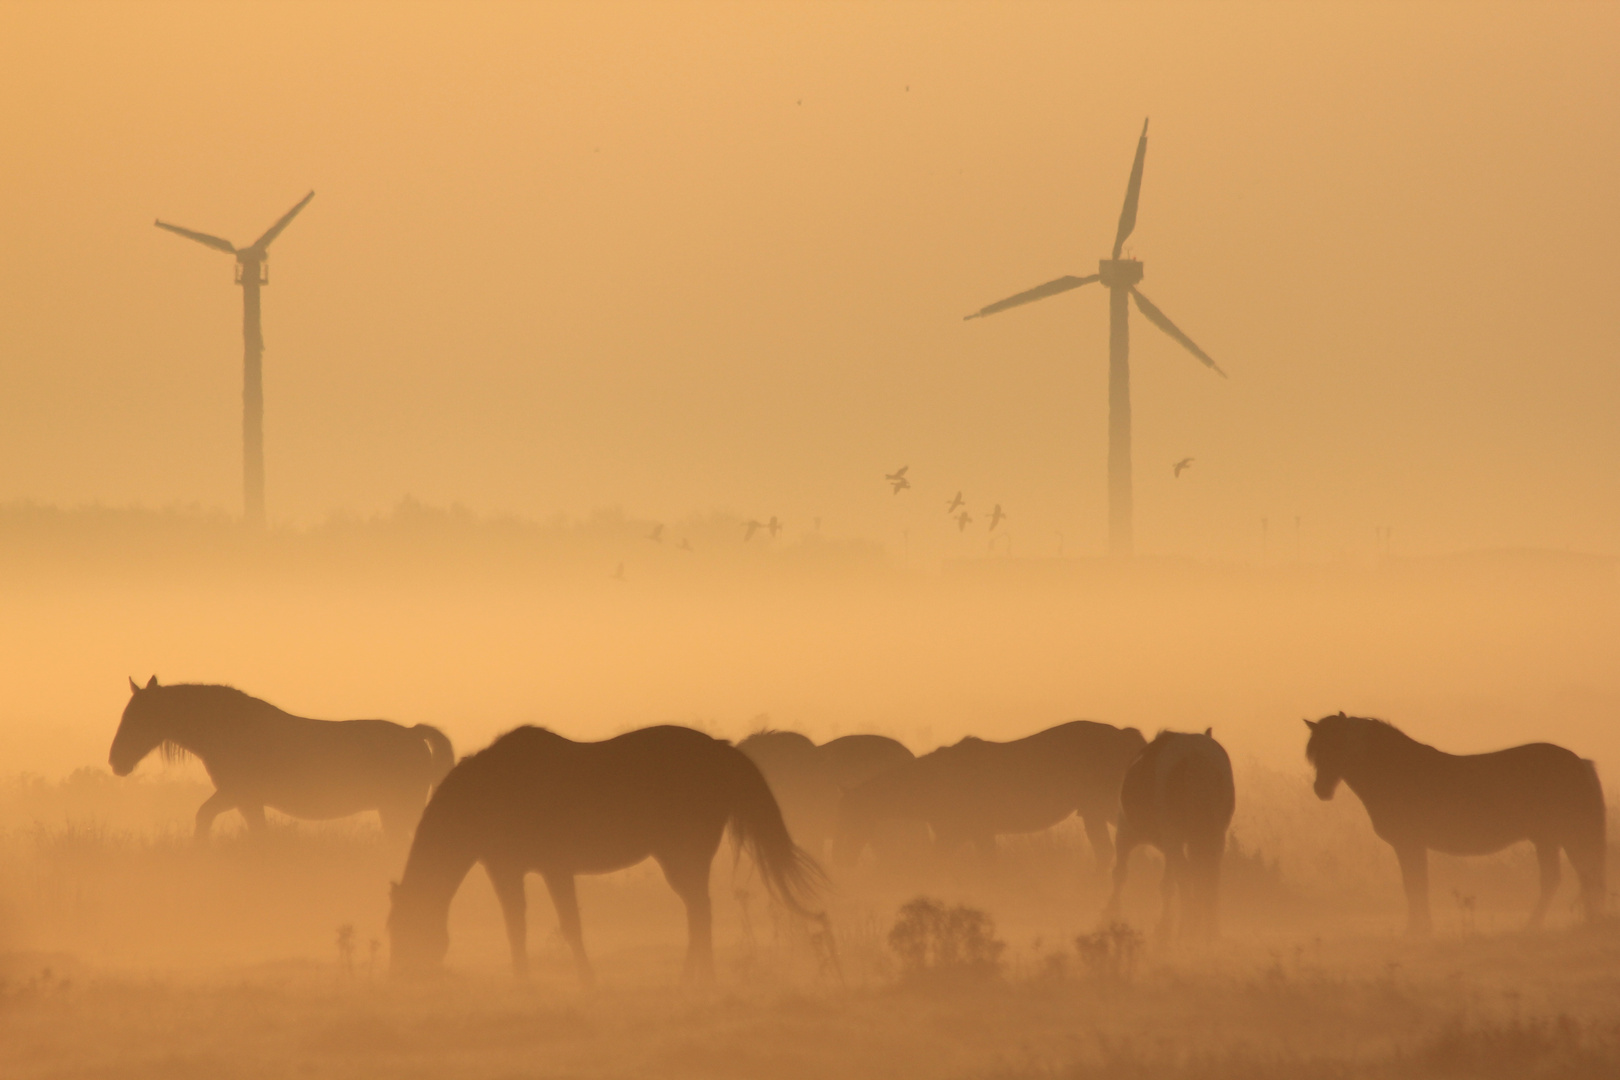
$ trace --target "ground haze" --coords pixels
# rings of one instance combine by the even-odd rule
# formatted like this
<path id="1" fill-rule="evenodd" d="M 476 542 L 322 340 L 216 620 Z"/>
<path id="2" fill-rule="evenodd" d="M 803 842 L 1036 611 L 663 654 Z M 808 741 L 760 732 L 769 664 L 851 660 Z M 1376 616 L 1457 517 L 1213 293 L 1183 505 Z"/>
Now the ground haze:
<path id="1" fill-rule="evenodd" d="M 383 4 L 39 4 L 0 10 L 0 1076 L 11 1077 L 1228 1077 L 1575 1077 L 1620 1075 L 1620 929 L 1584 922 L 1570 867 L 1542 931 L 1525 931 L 1539 888 L 1530 844 L 1480 858 L 1431 857 L 1432 938 L 1409 938 L 1397 859 L 1351 790 L 1315 797 L 1302 721 L 1347 711 L 1458 755 L 1547 740 L 1586 758 L 1620 798 L 1620 332 L 1612 299 L 1620 290 L 1620 8 L 1587 4 Z M 1232 760 L 1237 806 L 1225 848 L 1217 941 L 1156 940 L 1160 857 L 1138 851 L 1116 921 L 1101 920 L 1110 887 L 1077 820 L 999 842 L 993 855 L 921 850 L 829 869 L 826 930 L 783 909 L 726 842 L 711 871 L 716 979 L 685 982 L 685 909 L 652 864 L 578 882 L 596 989 L 583 990 L 540 881 L 528 879 L 531 979 L 516 982 L 490 879 L 475 868 L 452 903 L 443 975 L 392 979 L 385 920 L 407 849 L 371 815 L 250 830 L 232 810 L 197 844 L 192 817 L 213 789 L 199 761 L 157 754 L 115 778 L 107 754 L 131 685 L 232 685 L 298 716 L 435 725 L 466 755 L 523 723 L 585 741 L 672 723 L 735 742 L 760 729 L 893 736 L 919 755 L 969 736 L 1010 741 L 1076 718 L 1155 732 L 1212 730 Z M 1221 380 L 1142 317 L 1131 318 L 1135 559 L 1108 559 L 1108 303 L 1099 284 L 979 320 L 962 317 L 1040 283 L 1095 272 L 1112 247 L 1143 118 L 1151 119 L 1135 230 L 1118 255 L 1146 266 L 1140 289 L 1230 376 Z M 152 226 L 155 218 L 247 244 L 312 188 L 317 193 L 272 248 L 263 300 L 264 525 L 243 522 L 243 301 L 228 256 Z M 1611 811 L 1609 912 L 1620 909 Z"/>

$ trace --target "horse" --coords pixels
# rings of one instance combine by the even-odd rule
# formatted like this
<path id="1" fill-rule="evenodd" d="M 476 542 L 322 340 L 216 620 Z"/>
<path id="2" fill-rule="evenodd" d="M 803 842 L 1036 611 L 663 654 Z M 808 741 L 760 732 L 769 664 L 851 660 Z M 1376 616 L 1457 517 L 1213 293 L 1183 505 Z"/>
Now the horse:
<path id="1" fill-rule="evenodd" d="M 160 686 L 155 675 L 144 688 L 130 680 L 131 694 L 108 754 L 113 773 L 125 777 L 155 748 L 173 760 L 188 753 L 200 759 L 217 789 L 196 811 L 195 837 L 206 839 L 217 816 L 235 807 L 254 831 L 266 827 L 266 806 L 297 818 L 324 820 L 376 809 L 386 837 L 403 841 L 417 822 L 431 788 L 449 772 L 455 759 L 451 741 L 438 729 L 426 723 L 408 727 L 382 719 L 327 721 L 298 717 L 229 686 L 186 684 Z"/>
<path id="2" fill-rule="evenodd" d="M 818 746 L 808 737 L 798 732 L 766 729 L 752 733 L 737 744 L 737 748 L 754 762 L 768 782 L 793 839 L 812 854 L 819 855 L 831 834 L 840 789 Z"/>
<path id="3" fill-rule="evenodd" d="M 736 745 L 757 764 L 770 785 L 795 840 L 808 851 L 819 856 L 833 837 L 839 801 L 843 792 L 896 765 L 912 760 L 912 752 L 894 739 L 882 735 L 862 734 L 843 736 L 819 746 L 799 732 L 766 729 L 752 733 Z M 904 842 L 886 837 L 886 849 Z"/>
<path id="4" fill-rule="evenodd" d="M 601 742 L 575 742 L 546 729 L 525 725 L 458 763 L 434 792 L 417 829 L 401 880 L 392 887 L 389 927 L 392 965 L 403 974 L 439 968 L 448 950 L 448 911 L 453 896 L 475 862 L 484 865 L 503 909 L 514 974 L 527 977 L 525 874 L 536 871 L 543 878 L 584 986 L 595 980 L 584 946 L 575 882 L 576 875 L 610 873 L 653 857 L 688 911 L 687 979 L 712 980 L 714 969 L 709 881 L 711 865 L 728 822 L 741 848 L 749 851 L 771 893 L 796 914 L 825 923 L 825 916 L 808 908 L 824 879 L 815 861 L 791 840 L 778 805 L 758 767 L 736 747 L 685 727 L 663 726 L 640 729 Z"/>
<path id="5" fill-rule="evenodd" d="M 931 827 L 939 850 L 948 851 L 969 842 L 988 858 L 994 850 L 995 835 L 1041 831 L 1078 812 L 1100 867 L 1107 869 L 1114 849 L 1107 826 L 1117 812 L 1120 786 L 1127 765 L 1146 742 L 1139 731 L 1088 721 L 1072 721 L 1013 742 L 993 742 L 971 737 L 885 770 L 846 792 L 840 802 L 834 845 L 835 863 L 852 866 L 882 821 L 897 819 L 923 820 Z"/>
<path id="6" fill-rule="evenodd" d="M 1534 743 L 1483 754 L 1453 755 L 1414 740 L 1385 721 L 1341 714 L 1305 722 L 1310 732 L 1305 756 L 1316 767 L 1315 792 L 1321 800 L 1331 799 L 1341 779 L 1363 801 L 1375 833 L 1393 846 L 1399 862 L 1408 905 L 1408 933 L 1423 935 L 1432 932 L 1428 882 L 1428 850 L 1458 855 L 1489 855 L 1523 839 L 1534 843 L 1540 869 L 1541 893 L 1528 925 L 1539 928 L 1560 883 L 1560 849 L 1567 854 L 1581 882 L 1586 918 L 1594 922 L 1602 916 L 1605 896 L 1606 809 L 1595 763 L 1550 743 Z"/>
<path id="7" fill-rule="evenodd" d="M 1182 930 L 1185 936 L 1212 938 L 1216 935 L 1220 869 L 1226 844 L 1226 835 L 1235 807 L 1235 788 L 1228 754 L 1207 728 L 1202 734 L 1162 731 L 1131 762 L 1123 781 L 1112 892 L 1104 912 L 1105 925 L 1118 919 L 1131 850 L 1146 842 L 1163 853 L 1162 904 L 1158 935 L 1168 937 L 1174 924 L 1178 896 L 1182 913 Z"/>
<path id="8" fill-rule="evenodd" d="M 852 734 L 836 738 L 820 746 L 818 751 L 831 773 L 835 784 L 842 790 L 856 787 L 882 772 L 903 765 L 914 759 L 914 755 L 905 745 L 890 737 L 873 734 Z"/>

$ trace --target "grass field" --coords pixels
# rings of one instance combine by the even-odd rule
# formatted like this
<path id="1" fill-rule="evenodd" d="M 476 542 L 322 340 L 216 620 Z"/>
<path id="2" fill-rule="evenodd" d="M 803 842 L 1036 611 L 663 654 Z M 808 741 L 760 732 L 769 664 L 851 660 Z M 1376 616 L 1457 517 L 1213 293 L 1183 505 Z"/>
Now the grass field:
<path id="1" fill-rule="evenodd" d="M 1611 1077 L 1620 1073 L 1620 925 L 1579 926 L 1568 885 L 1547 932 L 1517 930 L 1534 894 L 1533 858 L 1517 849 L 1491 860 L 1435 860 L 1436 938 L 1416 943 L 1398 935 L 1402 908 L 1392 857 L 1371 837 L 1357 804 L 1319 806 L 1287 776 L 1259 771 L 1244 777 L 1248 799 L 1228 861 L 1225 937 L 1205 948 L 1157 941 L 1134 930 L 1080 949 L 1075 939 L 1093 932 L 1105 885 L 1075 828 L 1006 842 L 991 872 L 964 858 L 888 875 L 871 866 L 839 878 L 829 899 L 840 948 L 835 970 L 800 925 L 767 906 L 748 868 L 723 852 L 714 872 L 720 976 L 712 988 L 681 984 L 684 924 L 679 903 L 650 866 L 582 882 L 582 905 L 601 986 L 580 991 L 541 888 L 530 888 L 534 979 L 518 985 L 508 973 L 498 913 L 487 883 L 476 869 L 453 907 L 449 970 L 426 983 L 387 977 L 386 886 L 400 859 L 365 822 L 313 828 L 281 822 L 265 836 L 228 832 L 199 847 L 173 817 L 204 790 L 186 780 L 105 789 L 89 776 L 59 784 L 15 782 L 0 789 L 13 815 L 32 805 L 37 824 L 4 835 L 0 859 L 0 1076 L 13 1077 L 1104 1077 Z M 900 907 L 919 893 L 985 912 L 1003 949 L 993 971 L 905 970 L 888 938 Z M 1127 897 L 1130 922 L 1146 929 L 1157 915 L 1157 867 L 1144 856 Z"/>

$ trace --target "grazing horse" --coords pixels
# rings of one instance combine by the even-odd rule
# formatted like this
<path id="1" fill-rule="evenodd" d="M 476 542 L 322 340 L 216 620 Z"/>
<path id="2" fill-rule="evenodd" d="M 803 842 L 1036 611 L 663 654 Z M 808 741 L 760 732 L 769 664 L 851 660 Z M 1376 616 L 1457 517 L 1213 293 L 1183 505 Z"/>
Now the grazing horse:
<path id="1" fill-rule="evenodd" d="M 932 828 L 937 846 L 946 851 L 970 842 L 987 858 L 994 849 L 995 835 L 1041 831 L 1078 812 L 1101 868 L 1111 863 L 1113 845 L 1107 826 L 1117 812 L 1121 780 L 1129 763 L 1145 742 L 1139 731 L 1088 721 L 1072 721 L 1016 741 L 1001 743 L 970 737 L 886 770 L 846 792 L 840 803 L 834 848 L 836 862 L 853 865 L 881 822 L 894 819 L 922 820 Z"/>
<path id="2" fill-rule="evenodd" d="M 791 835 L 798 844 L 813 855 L 819 856 L 832 830 L 840 790 L 833 774 L 827 767 L 818 747 L 810 738 L 798 732 L 768 729 L 754 732 L 737 744 L 737 748 L 752 760 L 767 780 Z"/>
<path id="3" fill-rule="evenodd" d="M 1605 895 L 1606 809 L 1594 763 L 1551 743 L 1533 743 L 1485 754 L 1453 755 L 1414 740 L 1386 722 L 1369 718 L 1340 715 L 1305 722 L 1310 731 L 1305 756 L 1316 767 L 1315 792 L 1321 800 L 1331 799 L 1341 779 L 1362 799 L 1376 834 L 1396 849 L 1408 903 L 1408 932 L 1427 935 L 1432 929 L 1428 890 L 1428 850 L 1458 855 L 1491 854 L 1524 839 L 1534 843 L 1540 867 L 1541 893 L 1529 926 L 1540 926 L 1560 882 L 1560 848 L 1567 854 L 1580 880 L 1588 921 L 1602 917 Z"/>
<path id="4" fill-rule="evenodd" d="M 501 736 L 487 748 L 462 760 L 435 790 L 417 830 L 401 881 L 394 885 L 389 920 L 392 963 L 403 973 L 439 967 L 448 949 L 448 912 L 451 900 L 474 863 L 483 863 L 503 908 L 514 970 L 520 978 L 527 974 L 525 874 L 538 871 L 545 882 L 583 983 L 590 986 L 594 976 L 584 948 L 575 883 L 575 875 L 611 873 L 653 857 L 686 907 L 688 919 L 687 977 L 713 977 L 712 915 L 709 892 L 710 868 L 728 822 L 759 868 L 769 890 L 790 909 L 813 920 L 825 917 L 806 908 L 822 880 L 818 866 L 790 837 L 777 804 L 759 768 L 734 746 L 685 727 L 663 726 L 637 730 L 600 742 L 576 743 L 543 728 L 525 726 Z"/>
<path id="5" fill-rule="evenodd" d="M 1235 803 L 1233 774 L 1227 753 L 1207 729 L 1201 734 L 1161 731 L 1132 762 L 1123 780 L 1113 890 L 1104 913 L 1104 923 L 1117 919 L 1131 851 L 1139 844 L 1151 844 L 1163 854 L 1162 905 L 1158 934 L 1168 936 L 1174 924 L 1179 897 L 1183 935 L 1208 938 L 1216 936 L 1220 869 Z"/>
<path id="6" fill-rule="evenodd" d="M 904 745 L 887 736 L 860 734 L 844 736 L 819 746 L 799 732 L 766 729 L 749 735 L 737 747 L 752 759 L 767 779 L 795 841 L 818 857 L 833 838 L 839 801 L 844 791 L 914 757 Z M 905 841 L 897 836 L 884 836 L 886 848 L 904 847 Z"/>
<path id="7" fill-rule="evenodd" d="M 841 791 L 858 786 L 880 773 L 905 764 L 915 758 L 912 752 L 902 743 L 886 736 L 871 734 L 853 734 L 836 738 L 818 748 L 819 753 L 829 769 L 835 783 Z"/>
<path id="8" fill-rule="evenodd" d="M 143 758 L 159 746 L 170 758 L 188 753 L 200 758 L 217 790 L 196 811 L 195 834 L 205 839 L 217 815 L 237 808 L 252 829 L 264 829 L 266 806 L 302 819 L 324 820 L 377 809 L 386 836 L 403 841 L 417 822 L 432 787 L 450 770 L 455 760 L 451 741 L 435 727 L 423 723 L 410 727 L 379 719 L 325 721 L 295 716 L 228 686 L 183 684 L 160 687 L 154 675 L 144 689 L 130 679 L 131 693 L 108 756 L 114 774 L 127 776 Z"/>

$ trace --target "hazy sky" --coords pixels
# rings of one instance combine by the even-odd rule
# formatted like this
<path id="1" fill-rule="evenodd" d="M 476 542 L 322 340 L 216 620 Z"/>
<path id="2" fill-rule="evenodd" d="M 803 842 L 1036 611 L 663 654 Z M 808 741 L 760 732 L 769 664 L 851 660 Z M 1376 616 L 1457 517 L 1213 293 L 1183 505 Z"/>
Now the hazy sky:
<path id="1" fill-rule="evenodd" d="M 1612 5 L 719 5 L 50 5 L 0 7 L 0 500 L 240 506 L 240 300 L 228 258 L 151 227 L 154 216 L 248 243 L 312 186 L 318 197 L 274 246 L 265 298 L 268 503 L 272 521 L 298 523 L 414 497 L 492 512 L 581 514 L 605 505 L 660 518 L 719 508 L 896 541 L 904 529 L 943 553 L 984 547 L 944 527 L 943 499 L 961 487 L 980 510 L 1001 501 L 1023 552 L 1103 550 L 1107 301 L 1096 287 L 970 324 L 965 312 L 1064 273 L 1091 273 L 1111 242 L 1138 129 L 1153 117 L 1139 224 L 1130 246 L 1147 266 L 1142 288 L 1231 374 L 1221 381 L 1138 317 L 1132 320 L 1139 550 L 1216 557 L 1253 555 L 1262 517 L 1300 527 L 1310 552 L 1367 551 L 1381 525 L 1405 552 L 1521 544 L 1620 552 L 1620 266 L 1620 10 Z M 881 474 L 910 463 L 916 489 L 893 499 Z M 1198 462 L 1173 482 L 1169 464 L 1184 455 Z"/>

